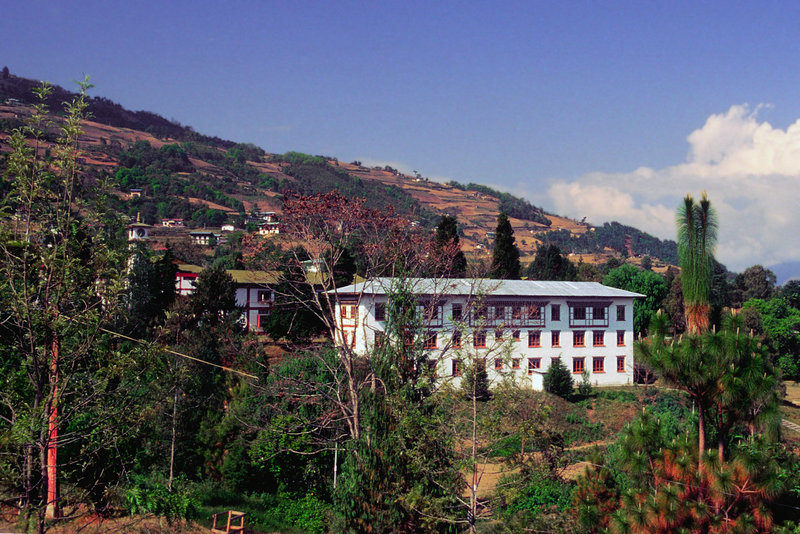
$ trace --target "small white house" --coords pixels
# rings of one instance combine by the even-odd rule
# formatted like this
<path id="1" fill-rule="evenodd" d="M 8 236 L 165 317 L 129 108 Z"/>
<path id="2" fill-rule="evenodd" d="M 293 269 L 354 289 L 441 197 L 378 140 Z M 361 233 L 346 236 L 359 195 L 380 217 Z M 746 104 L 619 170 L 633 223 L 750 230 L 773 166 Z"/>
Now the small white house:
<path id="1" fill-rule="evenodd" d="M 275 292 L 270 288 L 278 282 L 279 274 L 275 272 L 264 271 L 228 270 L 227 272 L 233 279 L 236 285 L 236 304 L 242 309 L 244 327 L 254 332 L 263 332 L 262 322 L 271 311 L 275 301 Z M 176 276 L 176 292 L 180 295 L 187 296 L 193 293 L 196 287 L 197 279 L 204 268 L 195 265 L 185 264 L 179 264 Z"/>
<path id="2" fill-rule="evenodd" d="M 423 345 L 440 376 L 459 382 L 464 365 L 460 357 L 466 353 L 486 360 L 487 373 L 497 375 L 511 373 L 534 389 L 543 389 L 542 376 L 556 359 L 560 359 L 574 373 L 577 382 L 586 369 L 594 386 L 626 385 L 633 383 L 633 300 L 644 295 L 589 282 L 533 281 L 474 279 L 418 279 L 403 281 L 417 298 L 417 311 L 424 326 Z M 337 329 L 336 343 L 352 347 L 355 352 L 365 354 L 383 339 L 394 279 L 377 278 L 338 289 L 335 293 Z"/>

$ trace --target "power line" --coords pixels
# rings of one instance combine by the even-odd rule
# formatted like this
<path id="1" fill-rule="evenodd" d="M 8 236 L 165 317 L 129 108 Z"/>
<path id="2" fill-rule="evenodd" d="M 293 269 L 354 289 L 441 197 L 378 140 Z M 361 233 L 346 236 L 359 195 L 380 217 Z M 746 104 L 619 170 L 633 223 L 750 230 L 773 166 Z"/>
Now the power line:
<path id="1" fill-rule="evenodd" d="M 197 358 L 165 347 L 161 347 L 158 349 L 166 352 L 194 361 L 221 369 L 225 371 L 230 372 L 253 379 L 258 380 L 257 376 L 235 369 Z M 101 327 L 99 327 L 100 330 L 109 334 L 147 346 L 151 346 L 151 343 L 144 340 L 135 338 Z"/>

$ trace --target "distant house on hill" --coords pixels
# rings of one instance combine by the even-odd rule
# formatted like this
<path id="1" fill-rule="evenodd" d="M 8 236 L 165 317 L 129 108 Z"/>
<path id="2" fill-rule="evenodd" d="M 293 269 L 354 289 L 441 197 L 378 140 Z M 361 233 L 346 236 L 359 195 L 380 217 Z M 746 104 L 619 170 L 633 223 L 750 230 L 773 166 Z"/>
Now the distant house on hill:
<path id="1" fill-rule="evenodd" d="M 142 196 L 143 192 L 143 190 L 139 188 L 133 188 L 129 190 L 129 194 L 130 198 L 138 198 Z"/>
<path id="2" fill-rule="evenodd" d="M 201 246 L 215 246 L 218 242 L 220 236 L 216 235 L 214 232 L 206 231 L 192 231 L 190 235 L 194 244 Z"/>
<path id="3" fill-rule="evenodd" d="M 625 385 L 633 382 L 633 300 L 645 295 L 604 286 L 595 282 L 572 282 L 470 279 L 419 279 L 406 280 L 417 299 L 417 311 L 422 325 L 423 346 L 438 375 L 458 384 L 466 362 L 461 360 L 466 350 L 474 358 L 486 360 L 487 372 L 502 375 L 514 374 L 520 382 L 538 390 L 543 389 L 543 375 L 554 361 L 561 359 L 571 370 L 578 381 L 587 370 L 592 383 L 599 386 Z M 334 316 L 337 322 L 335 343 L 352 347 L 356 353 L 365 353 L 383 341 L 393 284 L 392 278 L 378 278 L 355 284 L 330 292 L 337 301 Z"/>
<path id="4" fill-rule="evenodd" d="M 278 222 L 267 222 L 259 225 L 258 234 L 261 235 L 276 235 L 280 233 L 279 224 Z"/>
<path id="5" fill-rule="evenodd" d="M 226 232 L 232 232 L 236 229 L 234 224 L 232 223 L 226 223 L 222 225 L 221 230 L 221 231 Z"/>
<path id="6" fill-rule="evenodd" d="M 242 310 L 242 320 L 245 327 L 249 330 L 255 332 L 263 332 L 262 323 L 273 307 L 275 300 L 274 286 L 279 282 L 279 273 L 267 271 L 229 270 L 227 272 L 233 279 L 236 286 L 236 303 Z M 195 290 L 197 278 L 204 268 L 195 265 L 187 264 L 179 264 L 176 276 L 176 294 L 186 296 L 191 295 Z"/>
<path id="7" fill-rule="evenodd" d="M 184 227 L 184 220 L 180 218 L 172 218 L 170 219 L 161 219 L 161 227 Z"/>

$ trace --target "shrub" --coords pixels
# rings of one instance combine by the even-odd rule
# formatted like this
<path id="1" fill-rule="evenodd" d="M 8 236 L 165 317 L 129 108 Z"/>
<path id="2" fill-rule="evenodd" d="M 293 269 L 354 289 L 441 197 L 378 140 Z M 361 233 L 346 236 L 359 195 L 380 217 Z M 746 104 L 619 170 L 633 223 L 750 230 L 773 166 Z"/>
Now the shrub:
<path id="1" fill-rule="evenodd" d="M 544 389 L 548 392 L 559 396 L 565 398 L 571 394 L 573 389 L 573 380 L 570 371 L 562 361 L 559 359 L 553 362 L 545 374 L 543 380 Z"/>
<path id="2" fill-rule="evenodd" d="M 174 485 L 173 490 L 169 491 L 163 482 L 142 476 L 134 476 L 132 485 L 127 490 L 125 496 L 125 507 L 128 515 L 144 514 L 149 513 L 164 517 L 170 522 L 176 519 L 190 519 L 196 517 L 198 508 L 195 497 L 182 482 Z"/>
<path id="3" fill-rule="evenodd" d="M 581 396 L 586 397 L 590 396 L 592 392 L 592 388 L 589 371 L 586 368 L 582 374 L 582 379 L 578 386 L 578 391 Z"/>

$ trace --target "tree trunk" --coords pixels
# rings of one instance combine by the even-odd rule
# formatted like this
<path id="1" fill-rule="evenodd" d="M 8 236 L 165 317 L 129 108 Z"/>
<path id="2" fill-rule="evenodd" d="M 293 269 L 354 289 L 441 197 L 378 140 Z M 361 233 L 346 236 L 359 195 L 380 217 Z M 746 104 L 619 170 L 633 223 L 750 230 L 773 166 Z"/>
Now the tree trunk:
<path id="1" fill-rule="evenodd" d="M 698 443 L 698 460 L 700 461 L 702 457 L 705 452 L 706 442 L 706 434 L 705 430 L 706 426 L 705 419 L 705 410 L 702 403 L 698 398 L 698 414 L 699 418 L 698 425 L 699 442 Z"/>
<path id="2" fill-rule="evenodd" d="M 60 516 L 58 505 L 57 455 L 58 425 L 58 396 L 59 366 L 59 354 L 60 344 L 57 335 L 52 342 L 51 383 L 51 398 L 48 417 L 48 427 L 46 463 L 47 477 L 46 516 L 52 519 Z"/>
<path id="3" fill-rule="evenodd" d="M 178 402 L 178 388 L 177 385 L 174 389 L 173 409 L 171 431 L 171 439 L 170 462 L 168 485 L 168 489 L 171 493 L 174 471 L 174 462 L 176 439 L 177 404 Z"/>
<path id="4" fill-rule="evenodd" d="M 470 491 L 470 509 L 468 519 L 471 533 L 476 532 L 475 526 L 477 507 L 478 473 L 477 460 L 477 402 L 475 388 L 476 381 L 473 380 L 472 403 L 472 463 L 473 467 L 472 480 Z"/>

